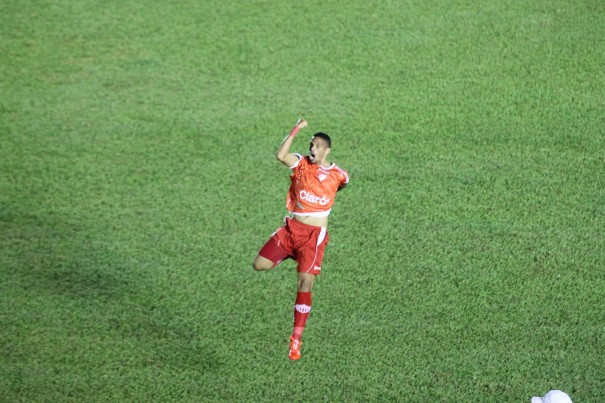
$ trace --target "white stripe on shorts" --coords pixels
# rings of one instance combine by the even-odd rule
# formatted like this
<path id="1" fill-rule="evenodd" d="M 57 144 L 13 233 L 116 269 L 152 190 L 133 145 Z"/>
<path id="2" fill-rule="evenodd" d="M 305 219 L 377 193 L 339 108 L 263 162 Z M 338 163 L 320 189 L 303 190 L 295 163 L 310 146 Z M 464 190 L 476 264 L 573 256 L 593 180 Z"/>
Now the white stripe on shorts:
<path id="1" fill-rule="evenodd" d="M 316 245 L 315 252 L 315 256 L 313 261 L 311 265 L 307 271 L 307 273 L 312 270 L 315 266 L 315 262 L 317 257 L 317 251 L 319 246 L 324 240 L 326 236 L 327 231 L 326 227 L 321 227 L 321 229 Z"/>

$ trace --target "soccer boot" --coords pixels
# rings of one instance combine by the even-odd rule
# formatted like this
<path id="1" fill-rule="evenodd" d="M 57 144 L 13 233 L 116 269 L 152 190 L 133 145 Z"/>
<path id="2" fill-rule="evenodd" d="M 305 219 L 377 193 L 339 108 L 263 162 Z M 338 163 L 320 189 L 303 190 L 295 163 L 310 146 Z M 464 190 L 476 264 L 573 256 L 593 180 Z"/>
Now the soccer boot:
<path id="1" fill-rule="evenodd" d="M 301 358 L 301 352 L 300 350 L 302 345 L 302 341 L 300 339 L 296 339 L 292 337 L 290 337 L 290 341 L 289 358 L 291 360 L 297 360 Z"/>

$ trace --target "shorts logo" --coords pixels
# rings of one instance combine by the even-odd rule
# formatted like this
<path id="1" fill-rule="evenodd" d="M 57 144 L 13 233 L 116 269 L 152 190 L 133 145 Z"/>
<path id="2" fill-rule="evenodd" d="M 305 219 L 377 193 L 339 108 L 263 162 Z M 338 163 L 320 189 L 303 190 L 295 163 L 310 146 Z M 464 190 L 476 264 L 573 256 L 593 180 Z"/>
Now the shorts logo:
<path id="1" fill-rule="evenodd" d="M 326 205 L 331 200 L 324 195 L 320 198 L 321 197 L 317 196 L 310 192 L 304 191 L 306 190 L 301 190 L 299 194 L 300 198 L 314 204 Z"/>
<path id="2" fill-rule="evenodd" d="M 311 310 L 311 306 L 304 304 L 296 304 L 295 306 L 295 310 L 298 312 L 305 314 L 305 313 L 309 313 Z"/>
<path id="3" fill-rule="evenodd" d="M 319 271 L 321 271 L 321 267 L 317 266 L 316 267 L 315 265 L 314 270 Z"/>

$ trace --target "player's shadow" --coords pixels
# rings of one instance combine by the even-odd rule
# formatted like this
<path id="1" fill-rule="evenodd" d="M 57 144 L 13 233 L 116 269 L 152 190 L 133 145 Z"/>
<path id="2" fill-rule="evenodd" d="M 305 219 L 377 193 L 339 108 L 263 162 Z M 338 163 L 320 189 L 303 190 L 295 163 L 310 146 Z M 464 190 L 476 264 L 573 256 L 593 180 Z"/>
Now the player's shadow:
<path id="1" fill-rule="evenodd" d="M 34 214 L 14 212 L 5 212 L 0 216 L 3 263 L 4 276 L 25 290 L 35 289 L 53 294 L 65 295 L 75 298 L 95 298 L 112 296 L 117 288 L 122 288 L 121 279 L 115 272 L 107 270 L 107 253 L 94 244 L 92 238 L 81 225 L 66 217 L 47 216 L 43 217 Z"/>
<path id="2" fill-rule="evenodd" d="M 205 370 L 210 370 L 220 365 L 219 356 L 212 347 L 199 340 L 196 318 L 174 311 L 182 308 L 170 302 L 170 290 L 158 289 L 159 285 L 146 280 L 136 269 L 136 258 L 111 249 L 111 245 L 101 241 L 106 237 L 111 237 L 111 233 L 93 233 L 73 217 L 43 216 L 6 210 L 0 213 L 0 270 L 4 281 L 20 293 L 19 298 L 26 298 L 30 295 L 45 299 L 44 308 L 31 309 L 49 309 L 60 308 L 60 312 L 73 319 L 68 322 L 76 334 L 92 331 L 84 324 L 95 321 L 94 337 L 114 339 L 116 345 L 134 343 L 149 356 L 152 365 L 171 365 L 178 366 L 189 362 Z M 45 312 L 29 312 L 37 318 Z"/>

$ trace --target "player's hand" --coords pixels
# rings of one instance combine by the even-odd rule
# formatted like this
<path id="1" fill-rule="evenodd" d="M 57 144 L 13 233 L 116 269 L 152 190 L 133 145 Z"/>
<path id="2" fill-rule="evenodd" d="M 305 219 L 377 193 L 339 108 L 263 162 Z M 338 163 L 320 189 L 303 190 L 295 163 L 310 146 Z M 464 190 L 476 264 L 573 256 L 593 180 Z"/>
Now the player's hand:
<path id="1" fill-rule="evenodd" d="M 297 121 L 296 126 L 301 129 L 306 127 L 308 126 L 308 122 L 303 118 L 301 118 Z"/>

